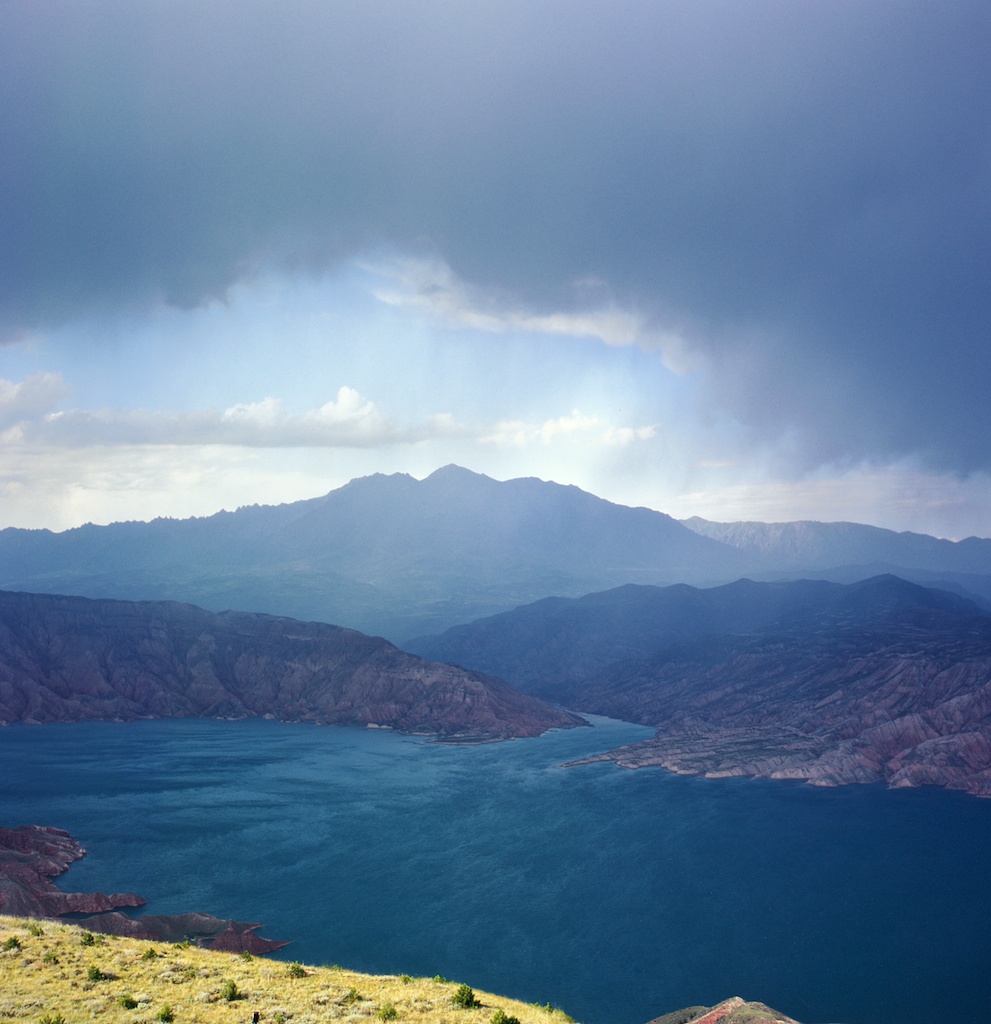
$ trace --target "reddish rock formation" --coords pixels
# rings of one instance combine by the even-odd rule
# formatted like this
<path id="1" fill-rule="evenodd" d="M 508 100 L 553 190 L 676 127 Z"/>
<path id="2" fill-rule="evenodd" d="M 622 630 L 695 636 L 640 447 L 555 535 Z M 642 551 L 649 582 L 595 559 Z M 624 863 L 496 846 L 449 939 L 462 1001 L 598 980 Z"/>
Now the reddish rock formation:
<path id="1" fill-rule="evenodd" d="M 580 726 L 584 721 L 487 675 L 405 654 L 383 639 L 325 624 L 237 612 L 211 613 L 193 606 L 164 602 L 129 602 L 0 592 L 0 724 L 78 721 L 88 719 L 130 720 L 157 717 L 270 718 L 291 722 L 388 727 L 410 733 L 468 739 L 497 739 L 538 735 L 550 729 Z"/>
<path id="2" fill-rule="evenodd" d="M 784 1015 L 759 1002 L 747 1002 L 737 996 L 710 1008 L 700 1006 L 690 1007 L 655 1019 L 648 1024 L 800 1024 L 792 1018 Z"/>
<path id="3" fill-rule="evenodd" d="M 149 915 L 134 920 L 117 911 L 75 921 L 82 927 L 102 933 L 141 939 L 170 942 L 193 941 L 202 947 L 229 952 L 249 952 L 256 955 L 261 955 L 286 946 L 288 942 L 265 939 L 255 934 L 260 924 L 223 919 L 199 912 L 163 916 Z"/>
<path id="4" fill-rule="evenodd" d="M 763 584 L 746 581 L 715 589 L 629 587 L 572 601 L 546 601 L 455 630 L 417 645 L 421 652 L 496 673 L 566 707 L 655 727 L 657 738 L 601 756 L 628 767 L 655 765 L 681 773 L 799 779 L 818 785 L 882 782 L 894 787 L 936 785 L 991 797 L 991 616 L 972 601 L 887 575 L 848 586 L 821 581 Z"/>
<path id="5" fill-rule="evenodd" d="M 741 776 L 799 780 L 822 786 L 883 782 L 892 787 L 935 785 L 991 797 L 991 633 L 986 622 L 975 621 L 971 636 L 915 631 L 903 622 L 885 630 L 862 630 L 857 624 L 811 635 L 741 637 L 704 650 L 681 651 L 616 671 L 594 694 L 596 711 L 658 727 L 654 738 L 588 760 L 612 760 L 624 767 L 658 766 L 682 774 L 698 774 L 713 778 Z M 592 711 L 592 694 L 577 705 Z"/>
<path id="6" fill-rule="evenodd" d="M 58 829 L 35 826 L 24 826 L 13 829 L 0 828 L 0 914 L 27 917 L 55 917 L 70 913 L 96 914 L 122 907 L 138 907 L 147 901 L 134 894 L 70 894 L 59 890 L 50 880 L 66 871 L 70 864 L 84 856 L 85 850 L 68 833 Z"/>
<path id="7" fill-rule="evenodd" d="M 65 872 L 72 863 L 86 854 L 84 848 L 65 831 L 52 827 L 23 826 L 12 829 L 0 827 L 0 914 L 21 917 L 55 918 L 68 913 L 97 915 L 74 921 L 93 932 L 172 942 L 190 939 L 205 947 L 236 952 L 266 953 L 284 946 L 285 942 L 264 939 L 254 934 L 259 924 L 222 919 L 200 913 L 166 916 L 149 916 L 134 920 L 118 912 L 116 908 L 143 906 L 147 900 L 134 894 L 66 893 L 58 889 L 51 880 Z"/>

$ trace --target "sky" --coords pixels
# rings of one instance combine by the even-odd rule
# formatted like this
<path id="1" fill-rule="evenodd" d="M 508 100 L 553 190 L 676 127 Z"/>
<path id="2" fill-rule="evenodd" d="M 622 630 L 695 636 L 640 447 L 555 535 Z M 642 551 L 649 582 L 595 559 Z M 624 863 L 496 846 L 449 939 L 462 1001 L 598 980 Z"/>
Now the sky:
<path id="1" fill-rule="evenodd" d="M 991 535 L 991 216 L 991 7 L 983 0 L 368 0 L 0 0 L 0 525 L 61 530 L 85 523 L 193 515 L 317 496 L 362 475 L 404 472 L 420 478 L 451 462 L 499 479 L 532 476 L 578 486 L 615 502 L 721 521 L 847 520 L 953 538 Z"/>

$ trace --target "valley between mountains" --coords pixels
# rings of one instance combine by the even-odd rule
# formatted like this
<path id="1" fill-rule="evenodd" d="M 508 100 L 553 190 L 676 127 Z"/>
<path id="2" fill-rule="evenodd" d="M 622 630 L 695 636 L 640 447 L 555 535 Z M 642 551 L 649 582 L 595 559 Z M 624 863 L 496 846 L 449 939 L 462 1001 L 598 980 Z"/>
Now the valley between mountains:
<path id="1" fill-rule="evenodd" d="M 251 507 L 202 519 L 90 526 L 64 532 L 0 530 L 0 654 L 0 721 L 7 723 L 198 716 L 233 719 L 250 717 L 380 727 L 465 741 L 500 739 L 583 725 L 582 712 L 655 727 L 655 739 L 600 756 L 627 767 L 651 766 L 709 776 L 749 775 L 830 785 L 882 782 L 892 786 L 936 785 L 991 796 L 991 541 L 972 538 L 958 543 L 852 524 L 714 524 L 614 505 L 574 488 L 531 479 L 500 482 L 450 465 L 420 482 L 406 475 L 363 477 L 321 498 L 275 507 Z"/>

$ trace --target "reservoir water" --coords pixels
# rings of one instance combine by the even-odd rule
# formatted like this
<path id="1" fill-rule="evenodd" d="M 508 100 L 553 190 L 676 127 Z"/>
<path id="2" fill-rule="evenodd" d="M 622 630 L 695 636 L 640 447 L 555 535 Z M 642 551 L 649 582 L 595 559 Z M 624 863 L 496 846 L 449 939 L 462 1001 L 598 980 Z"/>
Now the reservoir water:
<path id="1" fill-rule="evenodd" d="M 134 891 L 148 898 L 147 913 L 205 912 L 263 924 L 262 935 L 292 941 L 283 958 L 381 973 L 437 974 L 511 997 L 557 1004 L 584 1024 L 643 1024 L 661 1013 L 734 995 L 763 1001 L 809 1024 L 927 1024 L 934 1020 L 982 1021 L 991 1015 L 991 802 L 933 790 L 889 791 L 874 786 L 822 790 L 791 783 L 683 778 L 657 770 L 623 771 L 607 763 L 562 769 L 561 762 L 651 735 L 641 727 L 595 718 L 596 727 L 549 734 L 539 739 L 469 747 L 430 744 L 382 731 L 293 726 L 269 722 L 162 721 L 6 728 L 0 731 L 0 825 L 41 824 L 67 828 L 90 852 L 58 881 L 69 891 Z"/>

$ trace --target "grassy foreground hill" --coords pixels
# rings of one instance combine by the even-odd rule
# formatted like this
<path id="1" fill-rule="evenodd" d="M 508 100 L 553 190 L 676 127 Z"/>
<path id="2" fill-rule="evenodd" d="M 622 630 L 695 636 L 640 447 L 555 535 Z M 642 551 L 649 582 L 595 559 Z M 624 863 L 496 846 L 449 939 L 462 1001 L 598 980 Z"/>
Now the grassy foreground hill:
<path id="1" fill-rule="evenodd" d="M 37 1024 L 158 1024 L 246 1024 L 257 1012 L 259 1024 L 314 1024 L 333 1021 L 360 1024 L 394 1021 L 399 1024 L 508 1024 L 569 1024 L 571 1018 L 558 1009 L 520 1002 L 482 992 L 472 992 L 476 1005 L 457 1005 L 468 1002 L 468 987 L 441 979 L 365 975 L 337 967 L 312 967 L 238 954 L 205 950 L 184 943 L 175 945 L 93 934 L 59 921 L 0 917 L 0 1020 Z"/>

